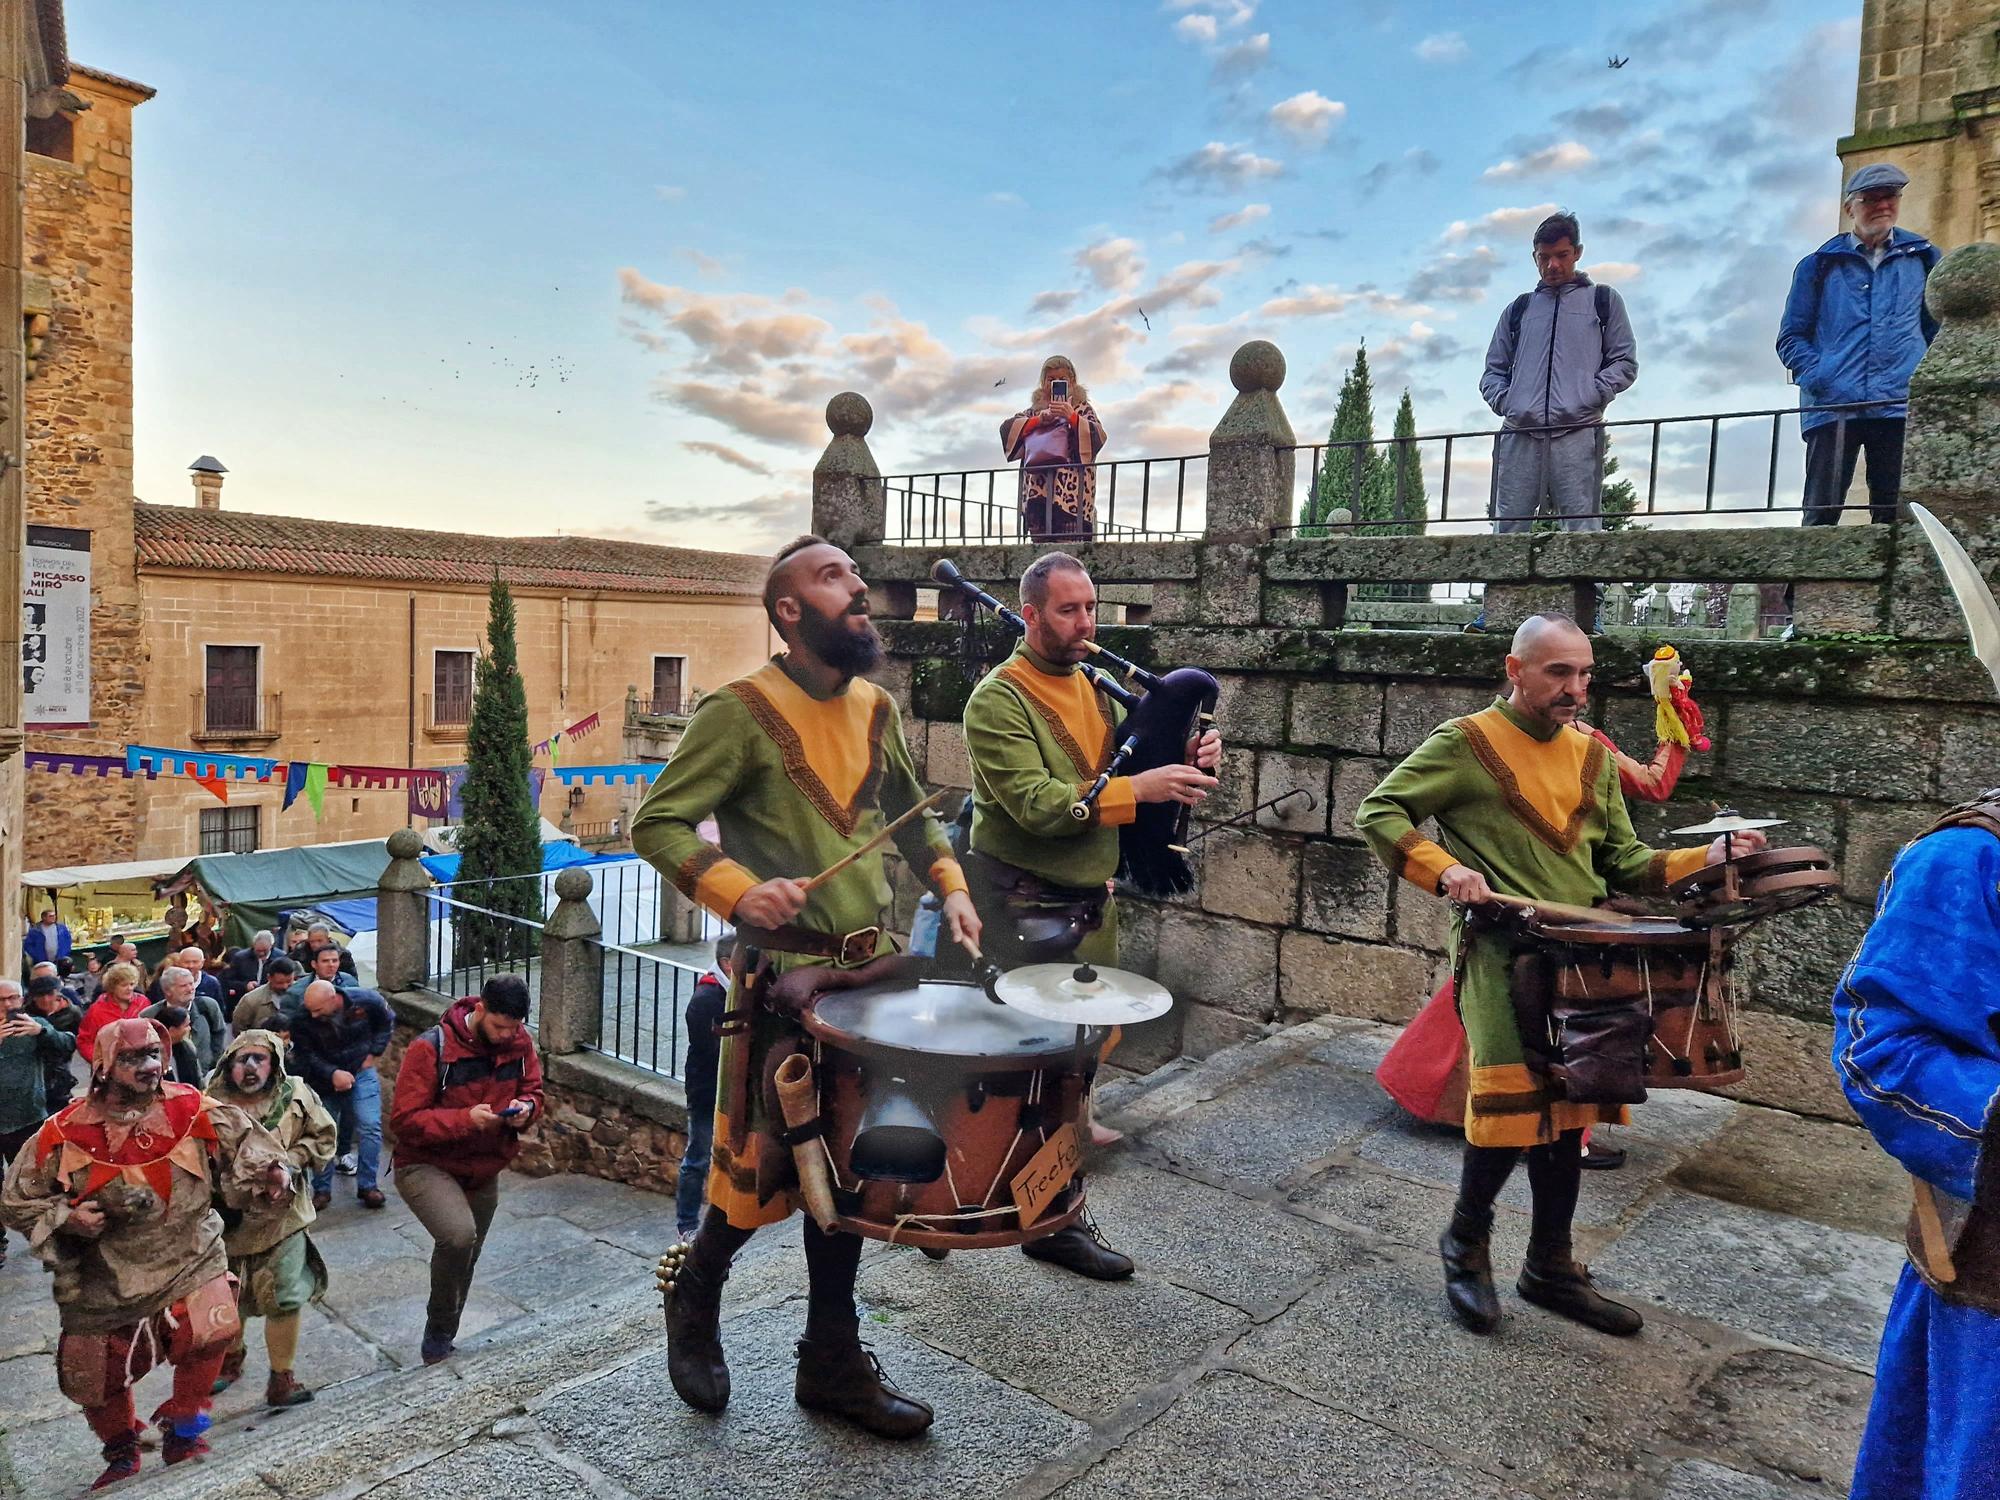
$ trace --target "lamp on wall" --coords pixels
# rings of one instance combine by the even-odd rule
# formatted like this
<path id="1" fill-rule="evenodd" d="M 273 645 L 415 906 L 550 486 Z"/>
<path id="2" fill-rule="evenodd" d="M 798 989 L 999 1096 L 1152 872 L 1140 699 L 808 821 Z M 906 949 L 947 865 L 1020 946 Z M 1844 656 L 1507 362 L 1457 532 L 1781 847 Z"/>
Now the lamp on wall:
<path id="1" fill-rule="evenodd" d="M 585 788 L 580 784 L 573 784 L 568 789 L 568 806 L 573 810 L 580 807 L 583 803 L 585 798 Z"/>

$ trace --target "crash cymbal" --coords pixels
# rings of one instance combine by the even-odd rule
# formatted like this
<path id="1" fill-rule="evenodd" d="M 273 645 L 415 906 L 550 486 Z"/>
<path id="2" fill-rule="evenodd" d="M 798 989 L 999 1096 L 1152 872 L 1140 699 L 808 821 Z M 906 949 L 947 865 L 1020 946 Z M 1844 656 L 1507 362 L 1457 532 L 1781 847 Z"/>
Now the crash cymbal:
<path id="1" fill-rule="evenodd" d="M 1747 819 L 1729 809 L 1722 809 L 1707 823 L 1670 830 L 1671 836 L 1715 835 L 1765 829 L 1784 825 L 1790 820 L 1778 819 Z"/>
<path id="2" fill-rule="evenodd" d="M 1071 963 L 1044 963 L 1015 968 L 994 981 L 993 992 L 1005 1004 L 1042 1020 L 1093 1026 L 1132 1024 L 1165 1014 L 1173 1003 L 1169 992 L 1146 976 L 1122 970 Z"/>

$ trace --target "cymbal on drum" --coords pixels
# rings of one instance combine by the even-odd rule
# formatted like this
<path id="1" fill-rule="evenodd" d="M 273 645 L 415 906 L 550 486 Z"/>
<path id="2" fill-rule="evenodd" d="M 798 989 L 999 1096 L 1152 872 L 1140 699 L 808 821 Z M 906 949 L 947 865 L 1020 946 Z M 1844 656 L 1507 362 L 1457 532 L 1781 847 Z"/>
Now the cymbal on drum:
<path id="1" fill-rule="evenodd" d="M 1716 835 L 1757 830 L 1786 825 L 1789 819 L 1756 819 L 1744 818 L 1731 809 L 1720 809 L 1709 822 L 1670 830 L 1670 836 Z"/>
<path id="2" fill-rule="evenodd" d="M 1171 993 L 1151 979 L 1129 971 L 1070 963 L 1030 964 L 1007 972 L 994 982 L 993 992 L 1004 1004 L 1043 1020 L 1090 1026 L 1133 1024 L 1165 1014 L 1172 1006 Z"/>

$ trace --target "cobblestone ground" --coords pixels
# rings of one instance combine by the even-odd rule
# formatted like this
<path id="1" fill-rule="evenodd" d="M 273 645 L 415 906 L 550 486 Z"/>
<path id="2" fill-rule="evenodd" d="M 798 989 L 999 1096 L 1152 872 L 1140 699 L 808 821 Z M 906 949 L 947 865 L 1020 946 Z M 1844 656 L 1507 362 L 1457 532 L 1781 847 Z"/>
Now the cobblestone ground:
<path id="1" fill-rule="evenodd" d="M 284 1415 L 261 1410 L 262 1358 L 219 1404 L 212 1460 L 130 1481 L 129 1492 L 204 1500 L 320 1496 L 816 1496 L 841 1497 L 1382 1496 L 1786 1500 L 1845 1494 L 1878 1331 L 1898 1268 L 1902 1183 L 1861 1132 L 1688 1094 L 1657 1095 L 1621 1136 L 1629 1166 L 1586 1176 L 1578 1246 L 1606 1286 L 1644 1306 L 1648 1329 L 1634 1341 L 1607 1340 L 1518 1303 L 1508 1284 L 1526 1239 L 1525 1186 L 1510 1187 L 1495 1247 L 1509 1316 L 1499 1336 L 1478 1340 L 1448 1322 L 1432 1247 L 1456 1179 L 1455 1138 L 1403 1120 L 1368 1076 L 1393 1032 L 1360 1023 L 1316 1023 L 1105 1090 L 1102 1112 L 1131 1135 L 1095 1168 L 1091 1195 L 1099 1221 L 1141 1268 L 1126 1285 L 1089 1284 L 1006 1251 L 955 1254 L 942 1263 L 872 1244 L 861 1271 L 866 1336 L 896 1379 L 938 1406 L 934 1435 L 910 1446 L 879 1445 L 795 1408 L 789 1386 L 804 1289 L 796 1226 L 754 1240 L 730 1284 L 726 1330 L 736 1396 L 721 1420 L 690 1413 L 670 1395 L 650 1263 L 673 1232 L 668 1199 L 580 1177 L 508 1181 L 455 1359 L 428 1370 L 416 1361 L 428 1243 L 392 1192 L 389 1211 L 364 1214 L 346 1189 L 317 1232 L 334 1284 L 303 1338 L 300 1370 L 320 1399 Z M 16 1243 L 0 1279 L 0 1490 L 36 1497 L 74 1494 L 99 1468 L 92 1438 L 55 1389 L 47 1279 Z M 165 1394 L 158 1374 L 141 1387 L 142 1412 Z"/>

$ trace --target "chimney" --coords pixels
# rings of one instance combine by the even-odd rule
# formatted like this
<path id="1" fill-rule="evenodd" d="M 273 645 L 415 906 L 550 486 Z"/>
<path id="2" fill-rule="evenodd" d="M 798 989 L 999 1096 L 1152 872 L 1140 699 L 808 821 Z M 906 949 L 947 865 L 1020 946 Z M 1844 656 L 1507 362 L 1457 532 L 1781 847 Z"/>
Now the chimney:
<path id="1" fill-rule="evenodd" d="M 223 475 L 228 471 L 212 456 L 202 455 L 189 466 L 199 509 L 220 510 Z"/>

